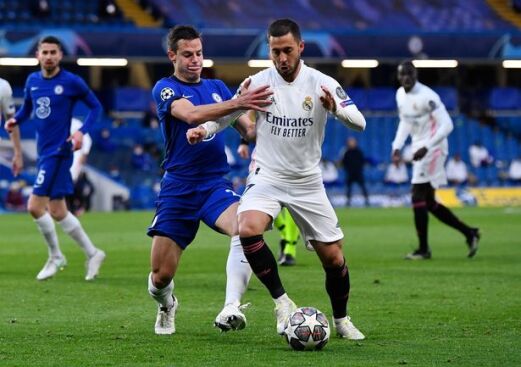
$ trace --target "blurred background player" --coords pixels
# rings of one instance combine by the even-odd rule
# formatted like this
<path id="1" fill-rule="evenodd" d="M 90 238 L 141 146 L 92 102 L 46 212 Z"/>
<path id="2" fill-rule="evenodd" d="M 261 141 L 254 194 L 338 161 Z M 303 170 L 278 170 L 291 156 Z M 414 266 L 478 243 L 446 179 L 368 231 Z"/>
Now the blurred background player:
<path id="1" fill-rule="evenodd" d="M 92 140 L 89 134 L 84 134 L 83 139 L 82 147 L 74 152 L 73 157 L 73 162 L 70 170 L 72 177 L 74 187 L 73 194 L 67 197 L 67 203 L 70 211 L 77 216 L 81 215 L 90 209 L 90 201 L 94 191 L 94 186 L 89 179 L 87 174 L 85 168 L 92 145 Z M 71 123 L 71 134 L 73 134 L 80 129 L 83 124 L 82 121 L 76 118 L 72 118 Z"/>
<path id="2" fill-rule="evenodd" d="M 444 105 L 437 94 L 431 89 L 417 80 L 417 70 L 411 61 L 405 61 L 398 66 L 398 79 L 401 85 L 396 94 L 396 100 L 400 119 L 395 138 L 392 144 L 392 160 L 400 158 L 400 151 L 409 135 L 412 137 L 413 162 L 412 185 L 412 203 L 416 230 L 420 246 L 413 252 L 406 255 L 405 259 L 414 260 L 431 259 L 431 252 L 428 242 L 428 212 L 432 213 L 439 220 L 462 233 L 465 237 L 468 247 L 468 258 L 473 257 L 477 253 L 480 236 L 479 229 L 471 227 L 460 220 L 450 210 L 435 199 L 435 189 L 447 183 L 444 166 L 448 153 L 448 142 L 447 137 L 453 129 L 453 123 Z"/>
<path id="3" fill-rule="evenodd" d="M 72 194 L 73 186 L 70 169 L 73 158 L 73 150 L 81 149 L 83 136 L 96 121 L 102 109 L 100 103 L 94 94 L 80 77 L 61 68 L 60 63 L 63 55 L 60 41 L 56 37 L 48 36 L 40 40 L 37 47 L 36 56 L 40 64 L 40 71 L 31 73 L 26 80 L 23 105 L 13 118 L 7 121 L 5 127 L 10 134 L 14 144 L 15 154 L 21 156 L 18 125 L 28 119 L 32 113 L 37 126 L 38 173 L 28 204 L 28 210 L 45 240 L 48 247 L 49 258 L 43 268 L 37 275 L 37 280 L 44 280 L 53 276 L 68 263 L 61 251 L 53 219 L 59 223 L 62 228 L 84 251 L 87 258 L 85 279 L 89 281 L 95 279 L 106 254 L 93 244 L 78 220 L 67 208 L 65 196 Z M 72 135 L 70 133 L 71 113 L 77 100 L 82 100 L 90 110 L 84 125 Z M 22 167 L 12 167 L 15 175 Z"/>
<path id="4" fill-rule="evenodd" d="M 353 183 L 357 183 L 361 189 L 365 202 L 365 206 L 369 206 L 369 199 L 367 189 L 365 183 L 364 171 L 365 159 L 363 152 L 359 147 L 356 138 L 350 136 L 346 141 L 346 149 L 341 161 L 346 174 L 346 184 L 347 192 L 346 190 L 347 206 L 351 205 L 352 187 Z"/>
<path id="5" fill-rule="evenodd" d="M 279 250 L 278 264 L 284 266 L 291 266 L 296 265 L 296 250 L 297 244 L 300 238 L 300 233 L 298 227 L 288 211 L 287 208 L 283 208 L 274 221 L 274 227 L 279 231 L 281 239 L 279 243 L 280 251 Z M 240 157 L 244 159 L 250 159 L 249 141 L 242 139 L 237 149 L 237 152 Z"/>
<path id="6" fill-rule="evenodd" d="M 177 26 L 168 32 L 167 41 L 168 49 L 167 54 L 174 67 L 174 74 L 157 82 L 152 92 L 165 142 L 165 158 L 161 166 L 165 171 L 157 201 L 156 213 L 147 233 L 152 238 L 151 267 L 148 282 L 149 293 L 158 304 L 155 334 L 166 335 L 175 333 L 175 314 L 179 303 L 174 294 L 174 279 L 180 259 L 184 251 L 194 239 L 201 220 L 216 231 L 231 236 L 230 248 L 226 269 L 227 278 L 225 306 L 215 319 L 215 325 L 223 331 L 243 329 L 246 324 L 245 315 L 241 312 L 240 303 L 251 275 L 251 270 L 244 256 L 237 231 L 237 207 L 240 196 L 233 191 L 232 183 L 223 177 L 229 170 L 225 153 L 224 136 L 213 131 L 201 144 L 190 145 L 186 134 L 188 129 L 211 120 L 224 120 L 227 125 L 237 119 L 236 127 L 248 126 L 252 123 L 242 111 L 250 109 L 258 109 L 270 103 L 267 98 L 271 95 L 266 86 L 248 91 L 233 99 L 226 85 L 221 80 L 200 78 L 203 68 L 203 45 L 199 32 L 191 26 Z M 243 129 L 242 134 L 247 135 L 247 131 Z"/>
<path id="7" fill-rule="evenodd" d="M 13 100 L 13 94 L 11 86 L 7 80 L 0 78 L 0 115 L 2 115 L 6 121 L 13 117 L 15 112 L 15 106 Z M 20 140 L 19 129 L 15 129 L 9 134 L 12 136 L 11 140 L 14 145 L 14 152 L 12 160 L 12 169 L 14 176 L 18 176 L 23 166 L 23 160 L 21 144 Z"/>
<path id="8" fill-rule="evenodd" d="M 274 221 L 274 226 L 279 230 L 281 239 L 279 244 L 280 250 L 278 261 L 278 264 L 284 266 L 291 266 L 296 265 L 296 250 L 297 244 L 300 238 L 300 233 L 298 227 L 287 208 L 284 207 Z"/>

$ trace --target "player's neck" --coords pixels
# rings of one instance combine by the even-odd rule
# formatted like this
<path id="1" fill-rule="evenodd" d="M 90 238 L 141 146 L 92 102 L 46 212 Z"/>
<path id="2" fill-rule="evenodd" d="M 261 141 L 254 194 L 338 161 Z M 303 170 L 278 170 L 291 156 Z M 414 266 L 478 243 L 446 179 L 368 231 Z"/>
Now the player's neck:
<path id="1" fill-rule="evenodd" d="M 53 78 L 53 77 L 57 75 L 60 71 L 61 70 L 59 66 L 55 68 L 51 71 L 48 71 L 42 68 L 41 71 L 43 77 L 47 79 Z"/>
<path id="2" fill-rule="evenodd" d="M 286 76 L 281 76 L 286 82 L 290 83 L 294 82 L 297 78 L 301 70 L 301 66 L 302 64 L 299 60 L 298 65 L 294 73 L 290 75 Z"/>
<path id="3" fill-rule="evenodd" d="M 195 84 L 200 82 L 202 78 L 198 77 L 197 80 L 192 80 L 182 76 L 183 75 L 176 73 L 178 72 L 174 72 L 173 76 L 182 82 L 190 84 Z"/>

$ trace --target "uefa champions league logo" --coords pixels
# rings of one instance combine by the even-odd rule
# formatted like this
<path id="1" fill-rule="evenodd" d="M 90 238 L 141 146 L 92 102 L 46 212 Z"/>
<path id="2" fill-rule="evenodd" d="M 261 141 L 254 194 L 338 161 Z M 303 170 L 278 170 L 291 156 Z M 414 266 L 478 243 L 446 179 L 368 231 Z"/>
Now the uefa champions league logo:
<path id="1" fill-rule="evenodd" d="M 160 93 L 160 98 L 164 101 L 169 99 L 175 95 L 175 93 L 171 88 L 167 87 L 166 87 L 162 89 Z"/>

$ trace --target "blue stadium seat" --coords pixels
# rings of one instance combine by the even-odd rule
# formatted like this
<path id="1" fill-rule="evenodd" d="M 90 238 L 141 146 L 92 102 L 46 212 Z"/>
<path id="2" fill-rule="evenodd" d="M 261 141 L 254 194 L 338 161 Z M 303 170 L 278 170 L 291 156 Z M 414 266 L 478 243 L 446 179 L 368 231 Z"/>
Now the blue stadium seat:
<path id="1" fill-rule="evenodd" d="M 489 107 L 494 110 L 517 110 L 521 105 L 521 91 L 519 88 L 509 87 L 498 87 L 492 89 L 490 94 L 489 101 Z"/>
<path id="2" fill-rule="evenodd" d="M 396 110 L 395 89 L 390 87 L 378 87 L 367 90 L 367 105 L 370 110 L 385 111 L 392 111 Z"/>
<path id="3" fill-rule="evenodd" d="M 149 108 L 149 104 L 152 98 L 150 91 L 145 89 L 134 87 L 121 87 L 114 90 L 113 100 L 113 104 L 112 109 L 116 111 L 135 111 L 144 112 Z"/>
<path id="4" fill-rule="evenodd" d="M 452 111 L 457 110 L 458 108 L 458 96 L 457 91 L 455 88 L 449 87 L 436 87 L 432 89 L 439 94 L 441 100 L 445 106 L 447 110 Z"/>

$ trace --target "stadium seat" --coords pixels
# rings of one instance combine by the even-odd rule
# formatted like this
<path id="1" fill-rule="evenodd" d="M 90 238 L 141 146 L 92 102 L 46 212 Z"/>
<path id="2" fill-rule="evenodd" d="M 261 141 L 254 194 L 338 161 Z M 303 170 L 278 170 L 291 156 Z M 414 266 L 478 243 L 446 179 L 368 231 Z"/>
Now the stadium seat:
<path id="1" fill-rule="evenodd" d="M 492 89 L 490 94 L 489 101 L 489 107 L 493 110 L 517 110 L 521 105 L 521 91 L 519 88 L 509 87 L 498 87 Z"/>

